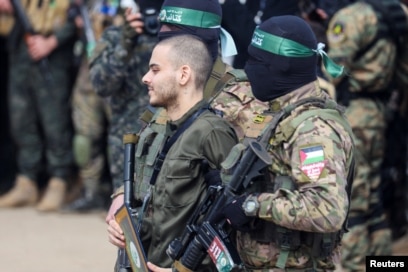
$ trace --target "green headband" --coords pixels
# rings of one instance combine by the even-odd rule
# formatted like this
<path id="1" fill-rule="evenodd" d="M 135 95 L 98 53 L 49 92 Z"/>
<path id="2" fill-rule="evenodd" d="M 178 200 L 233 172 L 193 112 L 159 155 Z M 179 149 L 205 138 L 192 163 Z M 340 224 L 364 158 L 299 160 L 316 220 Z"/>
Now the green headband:
<path id="1" fill-rule="evenodd" d="M 221 21 L 221 17 L 213 13 L 206 12 L 198 10 L 168 6 L 163 6 L 159 14 L 160 22 L 165 23 L 177 24 L 190 26 L 204 28 L 215 28 L 220 27 Z M 189 1 L 195 1 L 191 0 Z"/>
<path id="2" fill-rule="evenodd" d="M 319 54 L 323 60 L 323 64 L 330 75 L 335 78 L 343 74 L 344 67 L 335 63 L 328 57 L 326 53 L 323 49 L 325 45 L 323 43 L 319 43 L 317 49 L 311 49 L 303 45 L 292 40 L 277 36 L 266 32 L 256 28 L 252 38 L 251 45 L 262 50 L 278 55 L 288 57 L 307 57 L 311 56 L 315 54 Z"/>

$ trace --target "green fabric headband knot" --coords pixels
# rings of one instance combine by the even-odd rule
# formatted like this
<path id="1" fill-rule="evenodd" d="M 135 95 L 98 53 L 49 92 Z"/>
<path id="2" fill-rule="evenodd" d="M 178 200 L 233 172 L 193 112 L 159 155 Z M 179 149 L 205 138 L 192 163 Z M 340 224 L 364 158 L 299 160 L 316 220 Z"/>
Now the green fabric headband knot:
<path id="1" fill-rule="evenodd" d="M 344 67 L 337 64 L 330 59 L 324 50 L 325 45 L 322 43 L 318 43 L 317 49 L 311 49 L 299 43 L 292 40 L 277 36 L 261 30 L 258 27 L 254 32 L 252 40 L 251 45 L 262 50 L 278 55 L 289 57 L 308 57 L 317 54 L 321 56 L 323 60 L 323 64 L 327 71 L 331 76 L 335 78 L 341 76 L 344 71 Z"/>
<path id="2" fill-rule="evenodd" d="M 203 28 L 219 28 L 221 23 L 221 17 L 213 13 L 203 11 L 184 8 L 168 6 L 164 6 L 161 10 L 159 17 L 161 22 L 163 23 L 178 24 L 196 27 Z"/>

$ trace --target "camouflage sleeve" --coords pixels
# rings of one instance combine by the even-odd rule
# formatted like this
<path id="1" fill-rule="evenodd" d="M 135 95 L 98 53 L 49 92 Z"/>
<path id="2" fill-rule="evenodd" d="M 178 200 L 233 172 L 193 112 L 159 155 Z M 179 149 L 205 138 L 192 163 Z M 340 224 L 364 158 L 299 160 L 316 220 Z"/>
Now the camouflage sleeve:
<path id="1" fill-rule="evenodd" d="M 351 140 L 344 144 L 344 140 L 350 137 L 338 135 L 324 120 L 311 118 L 303 122 L 297 129 L 288 143 L 284 144 L 283 153 L 279 155 L 279 160 L 283 160 L 288 167 L 295 185 L 295 190 L 290 190 L 282 188 L 273 193 L 263 193 L 258 197 L 260 204 L 259 217 L 285 227 L 292 229 L 314 232 L 335 232 L 341 228 L 346 216 L 349 203 L 346 190 L 349 152 L 345 146 L 351 146 Z"/>
<path id="2" fill-rule="evenodd" d="M 127 72 L 127 63 L 121 58 L 120 53 L 124 51 L 119 41 L 120 39 L 120 27 L 113 26 L 104 30 L 102 36 L 96 45 L 90 60 L 90 76 L 92 84 L 95 90 L 100 96 L 105 97 L 110 96 L 121 89 L 125 81 Z"/>

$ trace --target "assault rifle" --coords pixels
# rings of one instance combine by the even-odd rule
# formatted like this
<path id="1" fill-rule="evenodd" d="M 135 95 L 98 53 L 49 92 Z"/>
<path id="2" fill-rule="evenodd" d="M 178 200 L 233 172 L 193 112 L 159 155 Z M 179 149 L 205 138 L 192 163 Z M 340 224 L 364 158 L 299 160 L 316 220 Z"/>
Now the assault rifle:
<path id="1" fill-rule="evenodd" d="M 145 253 L 138 234 L 140 228 L 141 222 L 135 223 L 133 217 L 137 215 L 137 210 L 134 204 L 133 197 L 134 174 L 135 154 L 135 147 L 138 141 L 138 134 L 129 133 L 124 135 L 123 140 L 125 146 L 124 151 L 124 205 L 115 213 L 115 217 L 124 232 L 126 243 L 126 249 L 118 249 L 118 257 L 115 271 L 122 272 L 148 272 Z"/>
<path id="2" fill-rule="evenodd" d="M 17 21 L 21 26 L 23 28 L 24 34 L 24 38 L 25 40 L 30 36 L 36 35 L 37 34 L 25 12 L 20 0 L 10 0 L 13 7 L 15 16 Z M 40 72 L 43 76 L 49 88 L 51 86 L 52 80 L 52 75 L 49 66 L 47 57 L 44 57 L 37 62 L 40 70 Z"/>
<path id="3" fill-rule="evenodd" d="M 225 185 L 210 186 L 205 197 L 190 219 L 181 237 L 176 239 L 171 242 L 166 252 L 175 262 L 175 268 L 179 271 L 196 271 L 199 266 L 208 254 L 216 266 L 219 271 L 235 271 L 243 268 L 243 264 L 225 226 L 227 224 L 226 219 L 220 216 L 220 212 L 224 206 L 232 201 L 234 196 L 243 194 L 245 190 L 256 177 L 263 175 L 263 170 L 271 164 L 271 159 L 266 149 L 262 145 L 263 141 L 250 140 L 238 164 L 235 168 L 230 182 Z"/>

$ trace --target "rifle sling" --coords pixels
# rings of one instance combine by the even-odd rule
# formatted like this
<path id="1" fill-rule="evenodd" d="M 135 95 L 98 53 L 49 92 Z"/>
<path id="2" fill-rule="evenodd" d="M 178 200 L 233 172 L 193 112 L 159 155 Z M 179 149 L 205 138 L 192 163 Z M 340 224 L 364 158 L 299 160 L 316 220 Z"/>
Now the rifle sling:
<path id="1" fill-rule="evenodd" d="M 200 109 L 186 120 L 177 130 L 175 134 L 174 134 L 169 138 L 167 140 L 160 153 L 157 157 L 154 164 L 154 168 L 150 182 L 151 185 L 154 185 L 156 181 L 159 172 L 167 154 L 172 145 L 173 145 L 181 134 L 200 116 L 204 111 L 208 110 L 208 107 L 204 107 Z"/>

